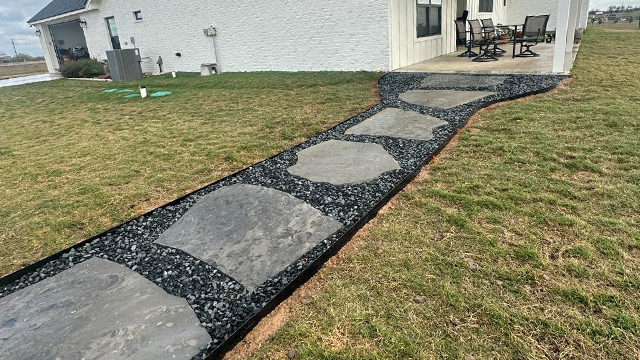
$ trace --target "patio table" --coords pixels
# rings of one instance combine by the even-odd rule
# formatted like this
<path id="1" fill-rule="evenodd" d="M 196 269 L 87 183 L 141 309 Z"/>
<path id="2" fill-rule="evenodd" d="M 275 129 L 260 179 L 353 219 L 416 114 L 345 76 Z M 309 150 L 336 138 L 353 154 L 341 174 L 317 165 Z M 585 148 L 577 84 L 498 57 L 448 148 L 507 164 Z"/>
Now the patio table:
<path id="1" fill-rule="evenodd" d="M 524 27 L 524 24 L 512 24 L 510 25 L 498 24 L 497 27 L 504 28 L 509 28 L 509 29 L 513 28 L 512 41 L 513 45 L 512 58 L 516 57 L 517 38 L 518 28 L 520 27 Z"/>

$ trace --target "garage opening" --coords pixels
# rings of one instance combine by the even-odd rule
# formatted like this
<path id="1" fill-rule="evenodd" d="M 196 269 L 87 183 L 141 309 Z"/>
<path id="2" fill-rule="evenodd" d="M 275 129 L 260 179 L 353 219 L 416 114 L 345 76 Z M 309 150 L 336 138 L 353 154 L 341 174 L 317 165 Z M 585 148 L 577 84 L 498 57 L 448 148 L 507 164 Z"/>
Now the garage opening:
<path id="1" fill-rule="evenodd" d="M 59 66 L 71 61 L 75 61 L 86 58 L 90 58 L 84 33 L 79 19 L 72 21 L 49 25 L 49 30 L 51 35 L 55 53 Z"/>

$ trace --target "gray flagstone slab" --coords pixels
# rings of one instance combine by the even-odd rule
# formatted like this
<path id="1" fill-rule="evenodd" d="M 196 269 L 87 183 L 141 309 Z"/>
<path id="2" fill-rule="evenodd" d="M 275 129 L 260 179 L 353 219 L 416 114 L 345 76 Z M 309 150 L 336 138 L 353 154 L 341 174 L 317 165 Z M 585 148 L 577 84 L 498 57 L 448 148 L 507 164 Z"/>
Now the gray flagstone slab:
<path id="1" fill-rule="evenodd" d="M 234 278 L 251 291 L 269 279 L 275 276 L 316 245 L 343 227 L 341 223 L 291 195 L 277 190 L 253 185 L 237 184 L 218 189 L 204 196 L 173 225 L 160 236 L 157 243 L 180 249 L 214 266 Z"/>
<path id="2" fill-rule="evenodd" d="M 422 87 L 444 87 L 461 88 L 476 87 L 495 86 L 503 84 L 507 80 L 508 76 L 474 76 L 459 74 L 438 74 L 436 75 L 430 75 L 422 81 Z"/>
<path id="3" fill-rule="evenodd" d="M 142 276 L 117 263 L 98 258 L 92 258 L 60 273 L 0 299 L 0 358 L 8 359 L 191 359 L 212 340 L 186 301 L 180 298 L 169 294 Z"/>
<path id="4" fill-rule="evenodd" d="M 399 95 L 399 98 L 404 101 L 416 105 L 448 109 L 475 101 L 496 94 L 495 92 L 483 91 L 472 91 L 450 90 L 410 90 Z"/>
<path id="5" fill-rule="evenodd" d="M 287 169 L 290 173 L 315 182 L 326 182 L 336 185 L 362 183 L 376 179 L 384 172 L 400 169 L 399 163 L 379 144 L 330 140 L 297 152 L 298 162 Z"/>
<path id="6" fill-rule="evenodd" d="M 422 114 L 412 111 L 407 111 L 395 108 L 388 108 L 352 127 L 345 132 L 347 134 L 368 135 L 377 136 L 385 136 L 418 140 L 429 140 L 433 138 L 433 129 L 448 124 L 446 122 L 434 117 Z"/>

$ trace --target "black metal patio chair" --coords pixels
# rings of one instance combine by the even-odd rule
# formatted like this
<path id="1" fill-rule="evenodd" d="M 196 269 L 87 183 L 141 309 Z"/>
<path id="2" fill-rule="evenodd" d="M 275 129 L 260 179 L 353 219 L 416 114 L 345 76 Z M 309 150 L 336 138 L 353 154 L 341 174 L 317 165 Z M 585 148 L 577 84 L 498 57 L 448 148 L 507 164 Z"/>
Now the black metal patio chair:
<path id="1" fill-rule="evenodd" d="M 515 55 L 518 57 L 537 57 L 541 55 L 531 50 L 531 47 L 535 46 L 539 43 L 545 41 L 547 27 L 550 15 L 539 15 L 535 16 L 527 16 L 523 28 L 521 35 L 516 34 L 515 42 L 520 44 L 520 49 L 519 54 Z"/>
<path id="2" fill-rule="evenodd" d="M 493 40 L 494 50 L 494 56 L 497 56 L 499 54 L 503 54 L 507 52 L 506 50 L 500 48 L 499 45 L 504 44 L 506 39 L 503 36 L 503 34 L 500 28 L 496 27 L 492 19 L 488 18 L 489 19 L 482 19 L 482 25 L 486 35 Z"/>
<path id="3" fill-rule="evenodd" d="M 473 45 L 471 41 L 467 37 L 467 31 L 466 26 L 464 20 L 455 20 L 456 28 L 456 32 L 457 40 L 456 47 L 459 45 L 463 45 L 466 49 L 465 51 L 457 56 L 462 57 L 467 57 L 471 58 L 479 55 L 473 51 Z"/>
<path id="4" fill-rule="evenodd" d="M 493 46 L 493 40 L 487 37 L 485 33 L 481 24 L 480 20 L 469 20 L 468 22 L 470 27 L 471 41 L 472 46 L 477 46 L 479 49 L 479 55 L 471 61 L 478 62 L 483 62 L 496 61 L 499 59 L 493 55 L 493 49 L 489 49 Z"/>

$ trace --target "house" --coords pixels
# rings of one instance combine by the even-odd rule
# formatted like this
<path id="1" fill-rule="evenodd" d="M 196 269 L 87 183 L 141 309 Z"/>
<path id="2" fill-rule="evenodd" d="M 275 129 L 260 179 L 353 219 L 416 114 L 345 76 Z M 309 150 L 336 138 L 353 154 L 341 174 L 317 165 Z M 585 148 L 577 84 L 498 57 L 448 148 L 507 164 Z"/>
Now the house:
<path id="1" fill-rule="evenodd" d="M 12 61 L 12 57 L 2 52 L 0 52 L 0 63 L 7 63 Z"/>
<path id="2" fill-rule="evenodd" d="M 158 58 L 162 57 L 162 71 L 200 71 L 202 64 L 216 63 L 221 71 L 263 71 L 368 70 L 389 71 L 455 51 L 456 39 L 454 21 L 465 9 L 470 12 L 469 18 L 493 18 L 497 24 L 523 24 L 526 15 L 552 14 L 550 30 L 560 24 L 562 34 L 572 34 L 576 28 L 586 27 L 589 0 L 382 0 L 367 2 L 356 0 L 299 0 L 293 1 L 269 0 L 259 1 L 225 0 L 209 1 L 135 0 L 53 0 L 30 20 L 29 24 L 36 27 L 50 72 L 57 72 L 62 63 L 73 58 L 75 48 L 93 58 L 106 59 L 106 50 L 135 47 L 140 50 L 143 72 L 159 72 Z M 560 55 L 574 39 L 567 35 L 567 44 L 557 46 L 558 71 L 565 71 L 565 57 Z"/>

